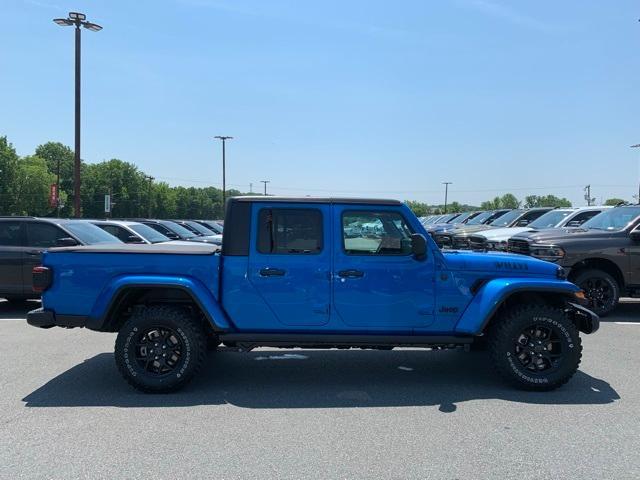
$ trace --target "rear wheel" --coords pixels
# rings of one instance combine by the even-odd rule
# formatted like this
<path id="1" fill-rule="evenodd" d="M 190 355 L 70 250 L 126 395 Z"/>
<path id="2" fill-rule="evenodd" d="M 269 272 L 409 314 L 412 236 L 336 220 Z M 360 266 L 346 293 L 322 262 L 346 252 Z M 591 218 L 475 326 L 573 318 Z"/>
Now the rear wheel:
<path id="1" fill-rule="evenodd" d="M 182 309 L 169 306 L 152 306 L 140 310 L 129 319 L 119 331 L 115 346 L 115 358 L 118 369 L 129 384 L 142 391 L 152 393 L 163 393 L 178 390 L 188 383 L 201 367 L 206 351 L 206 336 L 200 323 Z"/>
<path id="2" fill-rule="evenodd" d="M 489 348 L 493 364 L 500 375 L 513 385 L 521 389 L 543 391 L 553 390 L 567 382 L 576 372 L 580 363 L 582 347 L 578 331 L 562 309 L 544 305 L 525 305 L 511 310 L 498 320 L 491 332 Z"/>
<path id="3" fill-rule="evenodd" d="M 617 281 L 609 273 L 596 269 L 589 269 L 577 274 L 573 282 L 583 290 L 589 302 L 589 308 L 597 314 L 601 316 L 605 316 L 615 309 L 619 301 L 620 289 Z"/>

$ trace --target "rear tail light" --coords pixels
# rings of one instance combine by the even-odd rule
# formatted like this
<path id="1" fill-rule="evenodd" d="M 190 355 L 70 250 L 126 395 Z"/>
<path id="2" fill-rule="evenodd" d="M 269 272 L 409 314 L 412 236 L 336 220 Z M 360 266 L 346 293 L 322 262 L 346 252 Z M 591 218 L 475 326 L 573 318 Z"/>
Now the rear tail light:
<path id="1" fill-rule="evenodd" d="M 39 293 L 44 292 L 48 288 L 49 288 L 52 282 L 52 272 L 49 268 L 42 266 L 37 266 L 32 268 L 33 291 Z"/>

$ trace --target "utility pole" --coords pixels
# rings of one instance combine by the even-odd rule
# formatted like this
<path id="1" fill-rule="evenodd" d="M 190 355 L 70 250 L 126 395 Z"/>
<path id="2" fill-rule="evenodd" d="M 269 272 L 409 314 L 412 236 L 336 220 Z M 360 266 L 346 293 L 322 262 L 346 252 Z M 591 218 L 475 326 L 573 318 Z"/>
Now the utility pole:
<path id="1" fill-rule="evenodd" d="M 250 192 L 248 193 L 253 193 L 253 183 L 251 183 L 249 184 L 250 188 Z"/>
<path id="2" fill-rule="evenodd" d="M 226 141 L 234 138 L 230 136 L 215 136 L 214 138 L 222 140 L 222 167 L 223 173 L 222 196 L 222 214 L 224 218 L 226 198 L 226 150 L 225 152 Z"/>
<path id="3" fill-rule="evenodd" d="M 146 179 L 149 181 L 148 188 L 148 198 L 147 200 L 148 204 L 147 213 L 147 218 L 151 218 L 151 203 L 152 187 L 152 183 L 154 179 L 155 178 L 149 175 L 145 175 Z"/>
<path id="4" fill-rule="evenodd" d="M 638 202 L 640 205 L 640 183 L 639 181 L 638 194 Z M 633 145 L 629 148 L 640 148 L 640 144 L 634 144 L 636 145 Z M 640 171 L 640 168 L 639 169 Z"/>
<path id="5" fill-rule="evenodd" d="M 448 192 L 448 186 L 453 183 L 451 182 L 442 182 L 445 186 L 445 193 L 444 210 L 445 215 L 447 212 Z"/>
<path id="6" fill-rule="evenodd" d="M 594 200 L 591 198 L 591 189 L 590 191 L 591 186 L 589 185 L 588 185 L 584 187 L 584 191 L 586 192 L 584 197 L 587 201 L 587 205 L 590 206 L 591 206 L 591 202 Z"/>
<path id="7" fill-rule="evenodd" d="M 57 159 L 56 176 L 56 214 L 57 218 L 60 218 L 60 157 L 59 155 Z"/>
<path id="8" fill-rule="evenodd" d="M 67 18 L 57 18 L 52 21 L 61 26 L 75 26 L 75 141 L 74 164 L 74 214 L 77 219 L 81 216 L 81 206 L 80 191 L 81 181 L 80 177 L 81 171 L 80 146 L 81 94 L 81 33 L 80 26 L 96 33 L 103 28 L 99 25 L 86 21 L 86 14 L 75 12 L 70 12 Z"/>
<path id="9" fill-rule="evenodd" d="M 271 182 L 270 181 L 262 180 L 263 181 L 259 181 L 264 184 L 264 196 L 267 196 L 267 184 Z"/>

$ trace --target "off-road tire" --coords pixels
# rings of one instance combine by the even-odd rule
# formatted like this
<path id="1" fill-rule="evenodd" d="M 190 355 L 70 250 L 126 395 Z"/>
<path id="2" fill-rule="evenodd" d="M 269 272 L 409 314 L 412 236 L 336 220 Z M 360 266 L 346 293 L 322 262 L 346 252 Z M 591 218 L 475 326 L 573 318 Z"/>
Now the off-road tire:
<path id="1" fill-rule="evenodd" d="M 191 380 L 201 367 L 205 359 L 207 338 L 201 323 L 190 315 L 186 310 L 170 306 L 158 305 L 139 309 L 123 326 L 118 333 L 115 344 L 115 360 L 118 369 L 128 383 L 138 390 L 148 393 L 165 393 L 175 391 L 183 387 Z M 142 341 L 149 342 L 148 337 L 141 339 L 141 335 L 155 329 L 167 329 L 175 334 L 171 340 L 178 342 L 179 359 L 169 372 L 165 373 L 152 372 L 145 368 L 138 359 L 140 351 L 136 344 Z M 152 344 L 146 344 L 153 348 Z"/>
<path id="2" fill-rule="evenodd" d="M 597 269 L 587 269 L 578 273 L 573 280 L 574 283 L 584 290 L 586 295 L 590 302 L 589 306 L 587 307 L 600 316 L 605 316 L 612 312 L 618 305 L 620 294 L 620 287 L 615 278 L 605 271 Z M 599 280 L 604 287 L 608 287 L 611 297 L 611 303 L 605 307 L 602 307 L 594 303 L 590 297 L 589 284 L 589 280 Z"/>
<path id="3" fill-rule="evenodd" d="M 493 364 L 499 375 L 512 385 L 520 389 L 535 391 L 547 391 L 555 389 L 568 382 L 577 370 L 581 360 L 582 347 L 578 330 L 562 309 L 544 305 L 523 305 L 510 309 L 498 318 L 491 331 L 489 341 L 489 353 Z M 530 372 L 523 367 L 516 350 L 522 348 L 517 342 L 523 332 L 535 325 L 550 329 L 556 339 L 554 343 L 560 344 L 562 356 L 556 366 L 547 372 Z"/>

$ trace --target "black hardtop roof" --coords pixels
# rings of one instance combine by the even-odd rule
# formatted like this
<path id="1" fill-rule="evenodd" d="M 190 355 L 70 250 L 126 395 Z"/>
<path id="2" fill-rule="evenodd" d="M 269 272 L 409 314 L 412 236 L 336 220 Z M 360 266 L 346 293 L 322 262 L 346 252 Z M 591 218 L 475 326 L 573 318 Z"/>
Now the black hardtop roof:
<path id="1" fill-rule="evenodd" d="M 402 205 L 401 201 L 391 199 L 357 198 L 323 197 L 297 197 L 275 196 L 238 196 L 228 199 L 232 202 L 272 202 L 295 203 L 309 203 L 350 204 L 393 205 L 395 206 Z"/>

